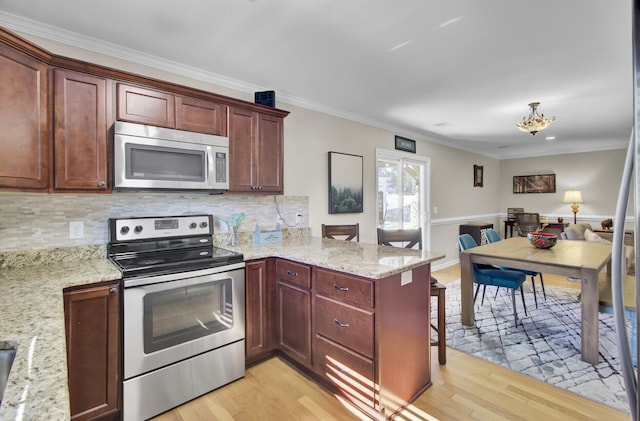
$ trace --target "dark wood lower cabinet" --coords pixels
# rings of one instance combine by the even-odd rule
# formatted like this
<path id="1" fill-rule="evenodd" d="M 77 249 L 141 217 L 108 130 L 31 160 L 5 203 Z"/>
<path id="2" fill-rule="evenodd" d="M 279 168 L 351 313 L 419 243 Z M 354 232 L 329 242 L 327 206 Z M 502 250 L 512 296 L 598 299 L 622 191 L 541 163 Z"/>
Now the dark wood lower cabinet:
<path id="1" fill-rule="evenodd" d="M 119 419 L 121 406 L 120 392 L 120 298 L 119 281 L 64 290 L 64 302 L 70 403 L 72 420 L 102 420 Z"/>
<path id="2" fill-rule="evenodd" d="M 275 259 L 271 258 L 247 262 L 245 270 L 246 322 L 245 336 L 246 350 L 246 361 L 248 365 L 265 359 L 272 355 L 276 347 L 275 330 L 274 326 L 275 320 L 275 310 L 276 292 L 274 276 Z"/>

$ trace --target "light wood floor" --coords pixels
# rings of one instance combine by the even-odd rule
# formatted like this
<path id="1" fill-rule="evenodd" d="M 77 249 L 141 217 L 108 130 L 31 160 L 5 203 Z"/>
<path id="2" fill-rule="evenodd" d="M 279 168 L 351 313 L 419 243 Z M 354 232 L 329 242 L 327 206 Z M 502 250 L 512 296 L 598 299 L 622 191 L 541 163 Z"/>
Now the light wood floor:
<path id="1" fill-rule="evenodd" d="M 432 386 L 396 419 L 407 420 L 631 420 L 630 416 L 610 408 L 463 353 L 447 347 L 447 364 L 441 367 L 437 362 L 437 350 L 432 347 Z M 352 412 L 333 395 L 307 378 L 278 358 L 273 358 L 247 370 L 244 378 L 156 417 L 153 421 L 232 420 L 357 420 L 363 417 Z M 440 283 L 446 284 L 460 278 L 460 269 L 457 265 L 433 273 Z M 544 274 L 545 285 L 558 285 L 576 288 L 580 285 L 566 282 L 563 277 Z"/>

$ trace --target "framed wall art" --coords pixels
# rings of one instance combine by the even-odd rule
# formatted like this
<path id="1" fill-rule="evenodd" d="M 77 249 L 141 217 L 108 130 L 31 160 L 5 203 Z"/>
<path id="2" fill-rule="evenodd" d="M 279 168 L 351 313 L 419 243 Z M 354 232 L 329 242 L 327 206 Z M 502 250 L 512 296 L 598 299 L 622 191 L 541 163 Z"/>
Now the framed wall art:
<path id="1" fill-rule="evenodd" d="M 396 135 L 395 138 L 395 149 L 397 150 L 401 150 L 407 152 L 416 153 L 416 141 Z"/>
<path id="2" fill-rule="evenodd" d="M 347 154 L 335 152 L 329 152 L 329 214 L 344 213 L 363 213 L 363 157 L 358 155 Z"/>
<path id="3" fill-rule="evenodd" d="M 513 176 L 513 194 L 526 193 L 556 193 L 556 174 L 544 174 L 541 175 Z"/>
<path id="4" fill-rule="evenodd" d="M 478 165 L 474 165 L 474 181 L 473 186 L 476 187 L 483 187 L 483 166 Z"/>

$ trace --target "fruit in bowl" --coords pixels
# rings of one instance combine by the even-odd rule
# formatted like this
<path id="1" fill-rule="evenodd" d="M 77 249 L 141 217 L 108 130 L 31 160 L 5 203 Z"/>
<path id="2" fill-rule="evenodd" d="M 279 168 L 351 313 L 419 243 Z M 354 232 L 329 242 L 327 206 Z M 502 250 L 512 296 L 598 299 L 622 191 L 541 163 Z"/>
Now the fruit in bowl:
<path id="1" fill-rule="evenodd" d="M 540 232 L 531 232 L 527 234 L 529 241 L 534 247 L 542 249 L 547 249 L 551 248 L 556 245 L 557 241 L 557 235 L 555 234 Z"/>

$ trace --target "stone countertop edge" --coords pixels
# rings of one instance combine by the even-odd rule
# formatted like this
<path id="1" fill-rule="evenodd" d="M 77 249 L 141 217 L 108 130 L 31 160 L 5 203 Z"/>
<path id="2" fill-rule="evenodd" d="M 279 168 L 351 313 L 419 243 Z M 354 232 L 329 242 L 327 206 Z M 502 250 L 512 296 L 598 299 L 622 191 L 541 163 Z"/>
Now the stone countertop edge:
<path id="1" fill-rule="evenodd" d="M 98 259 L 92 259 L 0 269 L 0 306 L 3 310 L 0 320 L 0 342 L 17 350 L 0 407 L 0 420 L 69 420 L 70 416 L 67 368 L 63 289 L 72 286 L 121 279 L 121 274 L 112 263 L 103 257 Z"/>
<path id="2" fill-rule="evenodd" d="M 104 246 L 77 249 L 56 249 L 51 259 L 42 251 L 1 255 L 0 261 L 0 305 L 3 310 L 0 320 L 0 345 L 14 347 L 17 351 L 0 407 L 0 420 L 64 420 L 70 418 L 63 295 L 64 288 L 120 279 L 121 275 L 117 268 L 107 259 Z M 282 242 L 258 244 L 246 242 L 236 247 L 220 245 L 225 248 L 243 253 L 245 261 L 271 257 L 277 257 L 374 279 L 381 279 L 444 258 L 444 253 L 409 249 L 313 237 L 287 239 Z"/>
<path id="3" fill-rule="evenodd" d="M 340 240 L 326 239 L 315 237 L 289 239 L 281 242 L 257 244 L 253 243 L 240 244 L 238 247 L 222 246 L 241 253 L 246 261 L 271 257 L 277 257 L 334 270 L 350 274 L 373 279 L 381 279 L 444 258 L 445 254 L 441 252 L 411 249 Z"/>

